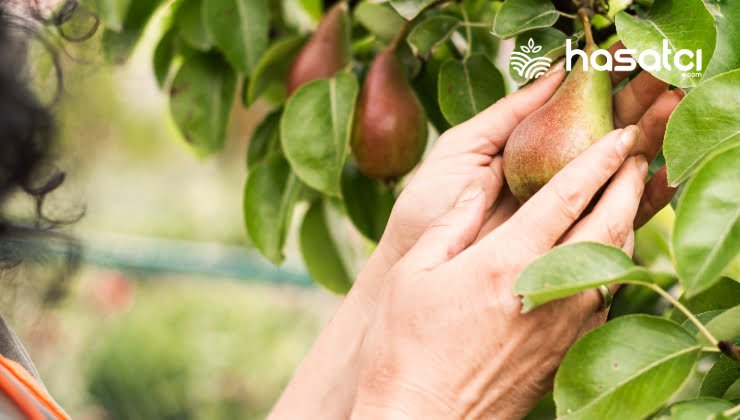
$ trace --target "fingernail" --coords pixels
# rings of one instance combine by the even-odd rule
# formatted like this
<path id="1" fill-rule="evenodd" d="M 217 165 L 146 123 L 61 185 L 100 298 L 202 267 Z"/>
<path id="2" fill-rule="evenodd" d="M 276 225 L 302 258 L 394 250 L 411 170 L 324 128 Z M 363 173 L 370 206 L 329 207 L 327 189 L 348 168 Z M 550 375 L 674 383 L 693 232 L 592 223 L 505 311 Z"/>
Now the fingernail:
<path id="1" fill-rule="evenodd" d="M 566 59 L 562 58 L 552 64 L 548 71 L 542 76 L 542 78 L 546 78 L 562 71 L 565 69 L 565 60 Z"/>
<path id="2" fill-rule="evenodd" d="M 680 88 L 677 88 L 672 91 L 680 98 L 678 99 L 683 99 L 686 95 L 686 93 L 684 89 Z"/>
<path id="3" fill-rule="evenodd" d="M 626 157 L 629 154 L 636 144 L 639 137 L 639 129 L 636 125 L 631 125 L 626 128 L 620 133 L 617 146 L 619 151 L 621 155 Z"/>
<path id="4" fill-rule="evenodd" d="M 479 184 L 475 184 L 468 187 L 459 197 L 454 207 L 460 207 L 465 205 L 479 196 L 483 190 L 483 186 Z"/>

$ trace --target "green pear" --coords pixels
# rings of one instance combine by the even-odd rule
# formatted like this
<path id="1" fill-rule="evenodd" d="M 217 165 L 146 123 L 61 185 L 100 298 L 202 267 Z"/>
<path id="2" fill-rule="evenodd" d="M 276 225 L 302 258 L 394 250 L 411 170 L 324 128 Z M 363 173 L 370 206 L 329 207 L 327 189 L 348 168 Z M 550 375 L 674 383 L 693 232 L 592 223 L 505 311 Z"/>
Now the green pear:
<path id="1" fill-rule="evenodd" d="M 412 89 L 403 66 L 396 54 L 395 43 L 378 54 L 373 61 L 366 75 L 355 112 L 352 140 L 352 151 L 360 171 L 369 177 L 387 180 L 396 180 L 411 171 L 420 160 L 426 146 L 427 138 L 427 120 L 422 105 Z"/>
<path id="2" fill-rule="evenodd" d="M 521 202 L 525 202 L 550 180 L 559 171 L 596 141 L 613 130 L 612 91 L 611 80 L 608 72 L 597 70 L 589 63 L 588 70 L 584 70 L 581 56 L 567 78 L 548 102 L 521 122 L 512 133 L 506 145 L 503 156 L 503 164 L 505 177 L 511 191 Z M 590 58 L 597 48 L 587 30 L 587 44 L 584 50 Z"/>
<path id="3" fill-rule="evenodd" d="M 314 33 L 293 60 L 286 81 L 286 88 L 289 95 L 302 85 L 316 79 L 333 77 L 337 72 L 347 67 L 351 61 L 351 25 L 348 12 L 348 6 L 346 2 L 340 2 L 333 6 L 322 19 Z"/>

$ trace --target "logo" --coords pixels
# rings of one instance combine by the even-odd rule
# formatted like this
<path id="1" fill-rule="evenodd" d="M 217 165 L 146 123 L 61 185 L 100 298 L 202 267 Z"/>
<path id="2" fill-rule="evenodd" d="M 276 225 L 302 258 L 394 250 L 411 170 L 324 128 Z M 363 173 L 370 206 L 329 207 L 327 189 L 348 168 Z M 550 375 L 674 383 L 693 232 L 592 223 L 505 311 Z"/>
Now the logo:
<path id="1" fill-rule="evenodd" d="M 618 50 L 613 54 L 604 49 L 597 49 L 590 55 L 578 48 L 573 47 L 578 45 L 567 38 L 565 46 L 565 61 L 567 70 L 571 71 L 576 58 L 581 58 L 583 69 L 588 70 L 590 66 L 599 71 L 611 71 L 630 72 L 636 69 L 638 65 L 643 69 L 650 72 L 679 70 L 683 78 L 701 78 L 703 74 L 703 62 L 701 49 L 694 51 L 684 49 L 672 50 L 668 40 L 663 39 L 661 51 L 650 49 L 643 50 L 638 54 L 637 50 L 623 48 Z M 537 57 L 536 54 L 542 51 L 542 47 L 535 44 L 534 40 L 530 38 L 526 45 L 519 46 L 521 51 L 513 51 L 509 66 L 521 77 L 528 80 L 535 79 L 545 74 L 551 65 L 553 60 L 547 57 Z"/>
<path id="2" fill-rule="evenodd" d="M 552 63 L 552 59 L 545 57 L 530 57 L 529 54 L 535 54 L 541 51 L 543 47 L 535 45 L 534 41 L 531 37 L 527 44 L 519 47 L 522 52 L 516 51 L 512 52 L 511 67 L 516 71 L 518 75 L 527 79 L 535 79 L 546 73 Z"/>

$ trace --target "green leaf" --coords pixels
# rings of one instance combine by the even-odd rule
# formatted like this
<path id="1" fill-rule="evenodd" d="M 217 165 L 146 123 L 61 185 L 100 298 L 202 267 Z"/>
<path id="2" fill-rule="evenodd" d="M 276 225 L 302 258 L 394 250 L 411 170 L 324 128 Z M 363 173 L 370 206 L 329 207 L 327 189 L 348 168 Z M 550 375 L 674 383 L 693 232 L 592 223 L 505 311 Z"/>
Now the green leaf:
<path id="1" fill-rule="evenodd" d="M 493 34 L 501 38 L 510 38 L 522 32 L 533 29 L 552 26 L 557 21 L 559 14 L 550 0 L 506 0 L 501 7 L 495 17 L 492 30 Z"/>
<path id="2" fill-rule="evenodd" d="M 349 152 L 349 143 L 353 113 L 358 89 L 358 85 L 354 75 L 347 73 L 338 73 L 334 78 L 316 80 L 300 87 L 288 100 L 281 122 L 281 139 L 283 150 L 294 171 L 307 185 L 328 195 L 339 196 L 341 174 Z"/>
<path id="3" fill-rule="evenodd" d="M 713 319 L 724 312 L 723 310 L 714 310 L 697 314 L 696 317 L 701 324 L 705 325 Z M 695 324 L 690 320 L 686 318 L 681 325 L 686 331 L 695 336 L 699 334 L 699 330 Z"/>
<path id="4" fill-rule="evenodd" d="M 740 43 L 740 29 L 737 24 L 740 20 L 740 2 L 728 0 L 713 0 L 706 4 L 715 19 L 715 23 L 717 30 L 717 39 L 714 53 L 704 76 L 705 79 L 732 70 L 740 68 L 740 51 L 737 47 Z"/>
<path id="5" fill-rule="evenodd" d="M 641 419 L 655 411 L 676 392 L 691 372 L 701 350 L 695 339 L 677 324 L 661 318 L 645 315 L 632 315 L 618 318 L 588 333 L 569 350 L 559 368 L 555 379 L 554 394 L 558 416 L 567 419 Z"/>
<path id="6" fill-rule="evenodd" d="M 709 288 L 691 297 L 687 297 L 683 294 L 678 301 L 693 313 L 702 313 L 715 310 L 723 310 L 731 308 L 740 304 L 740 283 L 727 277 L 723 277 L 717 282 Z M 674 308 L 669 318 L 675 322 L 683 322 L 686 318 L 682 313 Z"/>
<path id="7" fill-rule="evenodd" d="M 484 55 L 476 54 L 463 61 L 451 59 L 443 64 L 439 74 L 438 91 L 439 104 L 442 113 L 450 124 L 454 125 L 464 122 L 494 103 L 505 95 L 505 86 L 502 75 L 494 65 Z"/>
<path id="8" fill-rule="evenodd" d="M 557 247 L 533 262 L 522 271 L 516 281 L 514 292 L 523 296 L 523 312 L 527 312 L 535 307 L 552 300 L 567 297 L 588 289 L 596 288 L 601 285 L 616 284 L 628 279 L 635 280 L 652 281 L 652 275 L 644 268 L 635 266 L 632 260 L 620 249 L 597 243 L 582 242 Z"/>
<path id="9" fill-rule="evenodd" d="M 350 162 L 345 167 L 342 178 L 342 194 L 348 215 L 356 228 L 367 238 L 378 243 L 384 231 L 395 201 L 395 195 L 392 189 L 380 180 L 370 178 L 362 174 L 354 163 Z"/>
<path id="10" fill-rule="evenodd" d="M 547 59 L 547 62 L 551 63 L 560 57 L 565 55 L 565 43 L 567 36 L 562 32 L 554 28 L 547 27 L 531 30 L 517 35 L 515 42 L 514 51 L 518 54 L 513 54 L 510 62 L 509 71 L 512 78 L 517 84 L 522 85 L 528 82 L 531 78 L 524 77 L 528 69 L 532 67 L 530 63 L 536 63 L 544 60 L 537 60 L 543 58 Z M 542 47 L 538 52 L 526 52 L 529 48 L 530 41 L 537 47 Z M 574 41 L 578 38 L 574 36 Z"/>
<path id="11" fill-rule="evenodd" d="M 203 12 L 203 0 L 188 0 L 182 2 L 175 15 L 175 24 L 179 31 L 181 38 L 187 42 L 191 47 L 201 51 L 209 51 L 213 45 L 211 38 L 204 25 Z"/>
<path id="12" fill-rule="evenodd" d="M 721 313 L 706 323 L 705 327 L 715 338 L 721 341 L 726 340 L 733 342 L 738 339 L 740 339 L 740 305 L 738 305 Z M 700 333 L 696 335 L 702 345 L 709 345 L 709 341 Z"/>
<path id="13" fill-rule="evenodd" d="M 680 402 L 673 405 L 670 410 L 671 414 L 671 420 L 692 420 L 707 419 L 713 414 L 720 413 L 734 406 L 729 401 L 713 398 L 699 398 Z"/>
<path id="14" fill-rule="evenodd" d="M 434 48 L 448 39 L 460 25 L 460 21 L 456 17 L 447 15 L 437 15 L 428 18 L 415 25 L 407 37 L 407 41 L 414 54 L 418 56 L 426 56 L 430 54 Z"/>
<path id="15" fill-rule="evenodd" d="M 206 55 L 201 53 L 191 55 L 185 60 L 174 78 L 170 92 L 170 111 L 174 121 L 180 132 L 186 140 L 198 155 L 205 156 L 220 151 L 223 147 L 225 141 L 228 122 L 236 87 L 236 76 L 228 65 L 217 55 L 212 54 Z"/>
<path id="16" fill-rule="evenodd" d="M 269 10 L 267 0 L 208 0 L 203 3 L 203 15 L 206 28 L 215 45 L 222 51 L 232 66 L 240 72 L 250 75 L 268 45 L 269 17 Z"/>
<path id="17" fill-rule="evenodd" d="M 103 6 L 102 2 L 98 0 L 98 7 L 102 6 L 104 13 L 103 18 L 105 23 L 106 15 L 114 23 L 107 25 L 102 37 L 102 47 L 106 58 L 110 63 L 121 64 L 127 60 L 140 38 L 147 23 L 161 2 L 152 0 L 145 1 L 115 0 L 108 6 Z"/>
<path id="18" fill-rule="evenodd" d="M 249 172 L 244 192 L 243 206 L 245 223 L 249 236 L 256 247 L 264 256 L 277 265 L 283 261 L 283 250 L 295 206 L 304 191 L 305 187 L 291 171 L 289 165 L 282 155 L 274 154 L 265 160 L 256 164 Z"/>
<path id="19" fill-rule="evenodd" d="M 177 33 L 175 29 L 171 29 L 162 36 L 155 49 L 152 60 L 153 60 L 153 69 L 157 83 L 160 88 L 164 88 L 168 80 L 173 60 L 176 54 Z"/>
<path id="20" fill-rule="evenodd" d="M 670 56 L 670 69 L 662 66 L 653 58 L 648 58 L 644 69 L 665 82 L 681 87 L 696 87 L 702 77 L 693 77 L 677 67 L 673 59 L 676 52 L 685 48 L 696 55 L 698 50 L 702 51 L 701 69 L 693 69 L 688 72 L 702 73 L 706 70 L 715 48 L 716 32 L 712 16 L 706 8 L 702 0 L 655 0 L 645 20 L 621 11 L 616 17 L 616 27 L 621 40 L 627 48 L 636 50 L 638 56 L 648 50 L 652 50 L 660 56 L 663 50 L 663 41 L 667 39 L 668 45 L 674 55 Z M 684 63 L 697 61 L 683 56 Z M 686 28 L 693 28 L 689 32 Z"/>
<path id="21" fill-rule="evenodd" d="M 679 202 L 672 240 L 678 276 L 688 298 L 706 289 L 719 279 L 723 269 L 740 253 L 740 175 L 740 144 L 715 156 L 705 163 L 694 178 L 689 182 Z"/>
<path id="22" fill-rule="evenodd" d="M 721 398 L 733 383 L 740 378 L 740 362 L 734 360 L 722 354 L 706 374 L 701 384 L 700 396 Z"/>
<path id="23" fill-rule="evenodd" d="M 301 36 L 290 36 L 276 42 L 265 52 L 254 70 L 247 92 L 247 97 L 245 101 L 247 105 L 254 103 L 260 96 L 265 95 L 272 103 L 280 103 L 284 101 L 286 97 L 286 78 L 292 64 L 293 58 L 305 43 L 307 37 Z"/>
<path id="24" fill-rule="evenodd" d="M 664 154 L 667 165 L 669 182 L 674 186 L 689 178 L 702 162 L 714 151 L 735 144 L 740 144 L 740 115 L 737 100 L 740 96 L 740 69 L 714 77 L 702 83 L 699 87 L 691 91 L 681 102 L 673 113 L 668 124 L 665 137 Z"/>
<path id="25" fill-rule="evenodd" d="M 371 33 L 377 36 L 380 40 L 388 42 L 392 40 L 404 24 L 404 19 L 387 3 L 377 3 L 365 1 L 357 6 L 354 11 L 354 18 Z"/>
<path id="26" fill-rule="evenodd" d="M 439 73 L 442 66 L 452 55 L 448 46 L 444 43 L 432 53 L 432 57 L 428 60 L 424 62 L 417 77 L 412 81 L 412 85 L 420 101 L 429 120 L 434 126 L 438 133 L 442 133 L 451 127 L 442 114 L 439 107 L 438 94 L 438 87 Z"/>
<path id="27" fill-rule="evenodd" d="M 319 200 L 314 202 L 306 214 L 300 232 L 300 247 L 308 271 L 317 283 L 338 294 L 346 294 L 352 286 L 351 276 L 343 261 L 337 247 L 342 246 L 336 242 L 329 227 L 324 202 Z"/>
<path id="28" fill-rule="evenodd" d="M 411 20 L 415 18 L 423 9 L 432 4 L 437 0 L 390 0 L 390 4 L 396 11 L 400 15 L 407 20 Z"/>
<path id="29" fill-rule="evenodd" d="M 254 165 L 262 161 L 273 154 L 280 152 L 279 126 L 282 110 L 278 110 L 269 114 L 265 118 L 255 129 L 249 141 L 247 157 L 247 166 L 251 168 Z"/>

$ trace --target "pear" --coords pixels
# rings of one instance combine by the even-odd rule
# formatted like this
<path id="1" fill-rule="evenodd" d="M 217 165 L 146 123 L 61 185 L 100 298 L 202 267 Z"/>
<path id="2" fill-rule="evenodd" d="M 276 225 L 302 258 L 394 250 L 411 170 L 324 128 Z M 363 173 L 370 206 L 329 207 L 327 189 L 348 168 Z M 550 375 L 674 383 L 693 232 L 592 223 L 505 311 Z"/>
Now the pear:
<path id="1" fill-rule="evenodd" d="M 346 2 L 340 2 L 333 6 L 322 19 L 314 33 L 293 60 L 286 81 L 286 88 L 289 95 L 302 85 L 316 79 L 333 77 L 337 72 L 347 67 L 351 61 L 351 43 L 350 36 L 351 26 Z"/>
<path id="2" fill-rule="evenodd" d="M 584 70 L 581 56 L 567 78 L 548 102 L 521 122 L 512 133 L 506 145 L 503 156 L 504 174 L 509 187 L 514 196 L 523 202 L 529 199 L 558 172 L 592 144 L 614 129 L 613 124 L 611 82 L 609 72 L 597 70 L 589 63 L 588 70 Z M 593 41 L 590 30 L 590 25 L 585 21 L 587 43 L 584 49 L 589 58 L 597 48 Z"/>
<path id="3" fill-rule="evenodd" d="M 360 171 L 369 177 L 393 181 L 405 175 L 415 167 L 424 152 L 427 140 L 427 120 L 422 105 L 412 89 L 403 66 L 396 54 L 395 43 L 376 55 L 366 75 L 356 108 L 352 139 L 352 151 Z"/>

